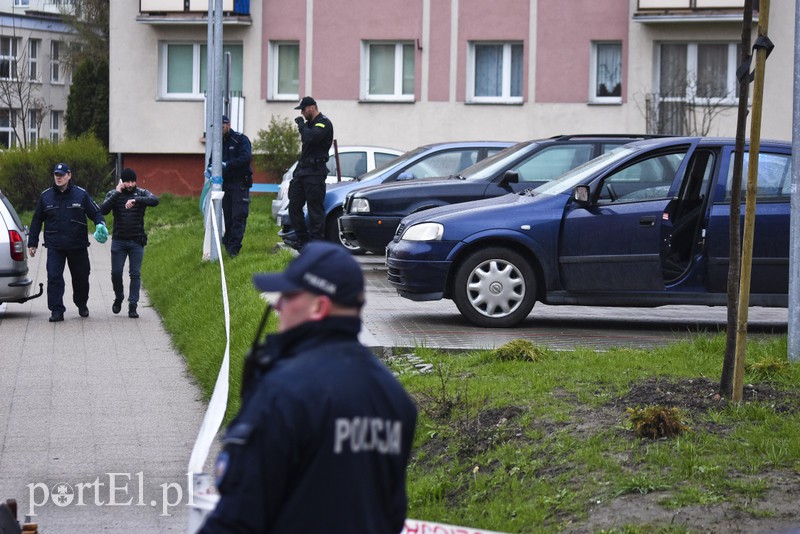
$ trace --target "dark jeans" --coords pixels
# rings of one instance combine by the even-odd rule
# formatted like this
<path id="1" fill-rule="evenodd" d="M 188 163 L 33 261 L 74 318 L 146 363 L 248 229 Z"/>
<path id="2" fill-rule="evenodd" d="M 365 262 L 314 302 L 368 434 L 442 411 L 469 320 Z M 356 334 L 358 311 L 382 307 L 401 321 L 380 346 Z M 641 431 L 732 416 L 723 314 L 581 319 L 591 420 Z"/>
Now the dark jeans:
<path id="1" fill-rule="evenodd" d="M 325 239 L 325 224 L 324 201 L 326 189 L 325 179 L 326 175 L 321 176 L 303 176 L 295 177 L 291 180 L 288 193 L 289 203 L 288 207 L 290 222 L 295 231 L 298 241 L 304 243 L 311 239 Z M 307 205 L 309 223 L 307 227 L 303 211 L 303 205 Z"/>
<path id="2" fill-rule="evenodd" d="M 232 183 L 223 183 L 223 190 L 225 194 L 222 200 L 222 205 L 225 228 L 225 233 L 222 239 L 222 243 L 229 255 L 237 255 L 242 247 L 242 243 L 246 228 L 247 219 L 249 214 L 250 196 L 249 197 L 250 190 L 248 184 L 241 182 L 236 182 Z"/>
<path id="3" fill-rule="evenodd" d="M 124 265 L 127 257 L 129 261 L 129 271 L 130 285 L 128 302 L 134 305 L 138 303 L 141 284 L 141 268 L 144 252 L 144 248 L 138 241 L 114 238 L 113 237 L 111 249 L 111 275 L 113 288 L 115 295 L 115 300 L 124 300 L 123 273 Z"/>
<path id="4" fill-rule="evenodd" d="M 63 275 L 65 266 L 68 264 L 72 280 L 73 301 L 78 308 L 86 307 L 89 294 L 89 286 L 90 264 L 87 248 L 70 249 L 66 250 L 47 248 L 47 266 L 48 285 L 47 289 L 48 307 L 50 311 L 64 313 L 66 309 L 63 303 L 63 297 L 65 289 L 65 283 Z"/>

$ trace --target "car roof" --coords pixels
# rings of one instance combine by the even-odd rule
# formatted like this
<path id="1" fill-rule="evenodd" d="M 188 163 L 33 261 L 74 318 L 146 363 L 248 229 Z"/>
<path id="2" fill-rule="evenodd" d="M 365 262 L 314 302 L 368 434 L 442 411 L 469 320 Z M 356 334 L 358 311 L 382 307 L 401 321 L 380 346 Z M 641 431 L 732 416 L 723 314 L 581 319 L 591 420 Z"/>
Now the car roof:
<path id="1" fill-rule="evenodd" d="M 448 142 L 441 142 L 422 145 L 413 150 L 423 149 L 427 150 L 447 148 L 472 147 L 505 147 L 514 145 L 517 142 L 507 141 L 452 141 Z"/>

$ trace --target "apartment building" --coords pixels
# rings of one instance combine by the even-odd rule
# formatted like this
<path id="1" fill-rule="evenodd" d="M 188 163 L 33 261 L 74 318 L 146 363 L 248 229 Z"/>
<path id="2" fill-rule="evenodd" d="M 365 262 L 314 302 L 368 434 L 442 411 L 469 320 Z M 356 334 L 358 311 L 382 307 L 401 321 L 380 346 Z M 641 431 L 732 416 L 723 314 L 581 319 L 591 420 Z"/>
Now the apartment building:
<path id="1" fill-rule="evenodd" d="M 293 118 L 293 107 L 302 95 L 313 95 L 334 125 L 339 144 L 374 144 L 406 149 L 430 142 L 457 140 L 522 140 L 568 133 L 701 133 L 730 136 L 735 134 L 738 50 L 742 31 L 742 0 L 410 0 L 399 3 L 393 0 L 270 0 L 258 1 L 227 0 L 223 25 L 225 50 L 232 55 L 232 89 L 237 95 L 233 126 L 253 138 L 275 116 Z M 124 165 L 135 167 L 151 191 L 197 194 L 203 185 L 205 67 L 208 0 L 142 0 L 111 3 L 110 147 Z M 766 138 L 791 138 L 794 20 L 794 3 L 772 2 L 769 34 L 776 47 L 768 61 L 762 132 Z"/>
<path id="2" fill-rule="evenodd" d="M 63 9 L 70 9 L 71 2 L 47 0 L 0 0 L 0 149 L 34 144 L 41 138 L 57 141 L 64 137 L 64 120 L 71 79 L 64 58 L 65 44 L 69 38 L 70 28 L 59 20 L 59 15 Z"/>

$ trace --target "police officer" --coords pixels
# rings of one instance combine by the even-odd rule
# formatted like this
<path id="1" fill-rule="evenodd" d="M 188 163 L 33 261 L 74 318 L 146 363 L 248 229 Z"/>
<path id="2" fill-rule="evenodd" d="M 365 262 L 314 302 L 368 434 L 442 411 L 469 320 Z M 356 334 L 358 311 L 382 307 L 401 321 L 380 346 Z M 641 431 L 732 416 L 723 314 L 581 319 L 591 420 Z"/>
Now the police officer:
<path id="1" fill-rule="evenodd" d="M 201 531 L 206 534 L 221 532 L 283 532 L 295 534 L 329 532 L 398 533 L 403 529 L 407 505 L 405 483 L 406 469 L 416 423 L 416 406 L 390 371 L 357 340 L 361 325 L 360 310 L 364 303 L 364 279 L 359 265 L 344 248 L 330 242 L 318 241 L 308 243 L 282 273 L 257 274 L 252 278 L 257 290 L 280 293 L 275 307 L 279 314 L 279 334 L 270 335 L 247 356 L 242 384 L 242 407 L 223 439 L 224 447 L 217 461 L 216 472 L 220 500 Z"/>
<path id="2" fill-rule="evenodd" d="M 222 243 L 230 257 L 234 257 L 239 254 L 245 232 L 250 203 L 250 189 L 252 185 L 252 171 L 251 167 L 252 153 L 252 147 L 251 142 L 245 134 L 234 131 L 230 126 L 230 120 L 228 116 L 222 115 L 222 130 L 223 134 L 222 147 L 222 175 L 223 181 L 222 188 L 225 194 L 222 200 L 222 205 L 225 228 L 225 233 L 222 239 Z"/>
<path id="3" fill-rule="evenodd" d="M 95 238 L 102 243 L 108 238 L 104 219 L 97 204 L 84 189 L 71 182 L 72 172 L 66 163 L 57 163 L 53 169 L 54 185 L 42 192 L 35 208 L 30 225 L 28 241 L 29 253 L 32 258 L 36 255 L 40 232 L 44 224 L 44 245 L 48 250 L 47 261 L 48 285 L 47 289 L 48 307 L 51 311 L 50 322 L 58 322 L 63 321 L 66 309 L 63 303 L 65 284 L 63 276 L 65 265 L 69 265 L 72 280 L 73 300 L 79 311 L 79 315 L 85 318 L 89 316 L 88 308 L 90 263 L 88 253 L 89 244 L 87 218 L 92 220 L 96 227 Z"/>
<path id="4" fill-rule="evenodd" d="M 137 310 L 141 283 L 141 269 L 147 237 L 144 226 L 145 208 L 157 206 L 160 200 L 146 189 L 137 187 L 137 175 L 133 169 L 125 168 L 120 175 L 120 180 L 116 188 L 108 192 L 101 206 L 101 211 L 104 215 L 113 211 L 114 217 L 113 234 L 111 250 L 111 276 L 115 299 L 112 305 L 112 312 L 117 315 L 121 310 L 121 305 L 124 298 L 123 271 L 126 258 L 129 262 L 129 299 L 128 314 L 129 318 L 139 318 Z"/>
<path id="5" fill-rule="evenodd" d="M 328 156 L 333 140 L 333 127 L 331 121 L 319 111 L 316 101 L 311 96 L 305 96 L 294 109 L 300 110 L 302 117 L 295 118 L 301 137 L 302 146 L 300 158 L 290 183 L 288 192 L 289 204 L 288 210 L 290 222 L 295 231 L 296 239 L 295 248 L 299 249 L 310 239 L 324 239 L 325 216 L 323 204 L 326 190 L 325 181 L 328 173 L 327 166 Z M 307 205 L 309 224 L 306 225 L 303 210 L 303 205 Z"/>

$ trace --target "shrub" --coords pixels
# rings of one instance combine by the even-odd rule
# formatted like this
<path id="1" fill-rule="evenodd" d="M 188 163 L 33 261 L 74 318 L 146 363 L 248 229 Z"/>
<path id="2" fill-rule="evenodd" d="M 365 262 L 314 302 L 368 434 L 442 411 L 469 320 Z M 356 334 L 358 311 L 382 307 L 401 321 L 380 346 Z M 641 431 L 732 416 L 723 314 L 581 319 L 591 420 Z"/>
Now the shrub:
<path id="1" fill-rule="evenodd" d="M 691 429 L 684 423 L 684 417 L 682 412 L 678 408 L 674 407 L 670 408 L 662 406 L 650 406 L 643 408 L 629 408 L 626 410 L 635 432 L 638 437 L 653 439 L 675 437 Z"/>
<path id="2" fill-rule="evenodd" d="M 18 211 L 33 209 L 42 191 L 53 184 L 52 172 L 55 163 L 62 162 L 69 164 L 73 174 L 72 181 L 87 190 L 91 196 L 97 197 L 113 187 L 113 167 L 109 161 L 109 155 L 102 143 L 93 136 L 83 136 L 65 140 L 59 143 L 53 143 L 42 139 L 35 147 L 15 148 L 0 152 L 0 187 Z"/>
<path id="3" fill-rule="evenodd" d="M 256 169 L 266 172 L 273 176 L 280 176 L 298 159 L 301 150 L 299 133 L 294 122 L 286 118 L 277 118 L 273 115 L 267 130 L 259 130 L 256 138 L 253 143 L 253 163 Z"/>

